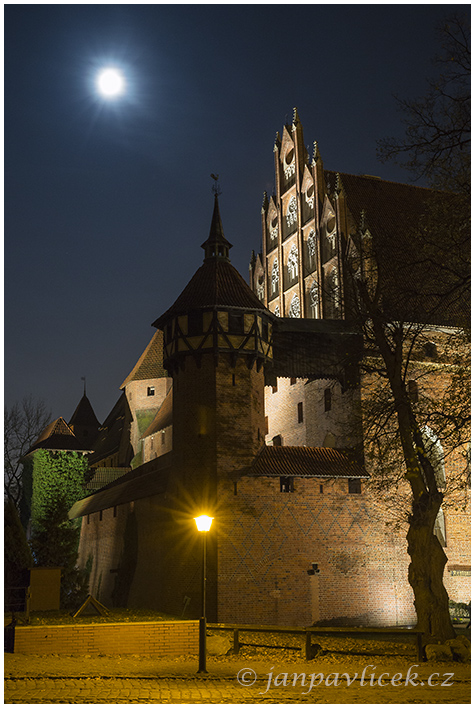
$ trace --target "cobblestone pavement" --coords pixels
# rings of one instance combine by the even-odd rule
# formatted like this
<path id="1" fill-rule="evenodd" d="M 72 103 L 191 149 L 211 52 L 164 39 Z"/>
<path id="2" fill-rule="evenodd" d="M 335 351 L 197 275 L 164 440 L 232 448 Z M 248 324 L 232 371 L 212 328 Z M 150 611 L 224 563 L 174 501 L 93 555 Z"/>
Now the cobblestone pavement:
<path id="1" fill-rule="evenodd" d="M 240 657 L 208 658 L 208 675 L 197 674 L 197 658 L 192 656 L 171 659 L 148 656 L 37 656 L 39 655 L 5 655 L 5 704 L 51 704 L 55 703 L 84 704 L 151 703 L 155 704 L 214 703 L 254 704 L 263 703 L 370 703 L 374 704 L 433 703 L 449 704 L 470 702 L 470 666 L 452 663 L 418 663 L 407 658 L 384 657 L 344 658 L 307 661 L 275 654 L 263 659 L 256 657 Z M 400 679 L 390 684 L 397 672 Z"/>

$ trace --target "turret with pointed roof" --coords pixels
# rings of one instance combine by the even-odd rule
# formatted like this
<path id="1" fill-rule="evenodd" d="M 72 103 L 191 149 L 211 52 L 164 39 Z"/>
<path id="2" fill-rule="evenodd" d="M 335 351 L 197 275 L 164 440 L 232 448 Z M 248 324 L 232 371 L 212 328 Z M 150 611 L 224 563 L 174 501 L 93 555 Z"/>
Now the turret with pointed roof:
<path id="1" fill-rule="evenodd" d="M 273 316 L 253 292 L 229 260 L 230 243 L 225 238 L 216 194 L 209 238 L 201 245 L 205 252 L 204 262 L 170 308 L 153 323 L 164 332 L 164 365 L 173 377 L 173 441 L 171 454 L 173 475 L 170 479 L 170 493 L 184 500 L 190 500 L 197 513 L 201 508 L 211 515 L 216 508 L 221 486 L 228 486 L 236 470 L 249 465 L 265 442 L 264 389 L 264 365 L 272 360 Z M 216 616 L 215 584 L 216 552 L 211 543 L 209 553 L 209 617 Z M 169 400 L 147 434 L 169 423 Z"/>
<path id="2" fill-rule="evenodd" d="M 218 197 L 216 194 L 209 238 L 201 245 L 205 252 L 204 262 L 171 307 L 152 324 L 164 331 L 164 365 L 170 372 L 177 368 L 184 358 L 193 355 L 198 358 L 207 353 L 212 353 L 216 358 L 221 354 L 230 354 L 233 362 L 239 355 L 263 362 L 270 354 L 269 338 L 273 317 L 230 262 L 229 251 L 232 246 L 225 238 L 219 210 Z"/>

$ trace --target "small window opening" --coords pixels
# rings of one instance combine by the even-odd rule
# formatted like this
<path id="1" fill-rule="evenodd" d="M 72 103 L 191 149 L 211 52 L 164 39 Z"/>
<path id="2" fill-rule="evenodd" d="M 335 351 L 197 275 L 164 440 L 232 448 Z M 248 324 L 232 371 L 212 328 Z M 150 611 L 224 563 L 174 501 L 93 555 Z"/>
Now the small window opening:
<path id="1" fill-rule="evenodd" d="M 147 388 L 147 396 L 154 396 L 155 394 L 155 388 L 154 386 L 150 386 L 148 387 Z"/>
<path id="2" fill-rule="evenodd" d="M 298 423 L 302 423 L 303 421 L 303 402 L 299 402 L 297 406 L 297 411 Z"/>
<path id="3" fill-rule="evenodd" d="M 244 334 L 244 315 L 241 313 L 228 313 L 228 330 L 230 334 Z"/>
<path id="4" fill-rule="evenodd" d="M 117 517 L 117 506 L 114 506 L 113 511 L 113 516 L 114 518 Z"/>
<path id="5" fill-rule="evenodd" d="M 100 510 L 99 515 L 99 521 L 102 521 L 103 517 L 103 512 L 104 511 Z"/>
<path id="6" fill-rule="evenodd" d="M 232 385 L 235 386 L 236 386 L 236 377 L 234 373 L 232 375 Z"/>
<path id="7" fill-rule="evenodd" d="M 280 477 L 280 491 L 288 493 L 289 492 L 293 492 L 294 490 L 293 478 L 291 477 Z"/>
<path id="8" fill-rule="evenodd" d="M 424 350 L 424 354 L 429 358 L 433 359 L 437 358 L 438 353 L 437 346 L 434 342 L 426 342 L 423 347 Z"/>
<path id="9" fill-rule="evenodd" d="M 348 490 L 349 494 L 361 494 L 361 480 L 358 478 L 349 478 L 348 481 Z"/>
<path id="10" fill-rule="evenodd" d="M 275 446 L 282 446 L 283 444 L 283 440 L 281 435 L 277 435 L 273 437 L 272 441 L 272 445 Z"/>
<path id="11" fill-rule="evenodd" d="M 203 329 L 203 320 L 201 311 L 190 311 L 188 314 L 188 336 L 198 335 L 202 333 Z"/>
<path id="12" fill-rule="evenodd" d="M 326 388 L 324 392 L 324 411 L 327 412 L 331 410 L 332 404 L 332 391 L 330 388 Z"/>
<path id="13" fill-rule="evenodd" d="M 320 484 L 320 493 L 323 494 L 323 486 L 324 485 Z"/>

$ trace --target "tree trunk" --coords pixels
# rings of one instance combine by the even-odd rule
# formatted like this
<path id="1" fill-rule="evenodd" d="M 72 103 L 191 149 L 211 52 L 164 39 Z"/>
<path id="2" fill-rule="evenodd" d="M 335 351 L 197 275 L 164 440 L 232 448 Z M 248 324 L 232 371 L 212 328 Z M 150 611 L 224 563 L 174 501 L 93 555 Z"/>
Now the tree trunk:
<path id="1" fill-rule="evenodd" d="M 418 628 L 424 632 L 423 644 L 442 642 L 455 636 L 449 612 L 448 595 L 443 584 L 443 574 L 447 558 L 439 541 L 433 532 L 435 520 L 440 505 L 440 501 L 437 496 L 424 495 L 419 501 L 413 503 L 413 512 L 411 516 L 409 529 L 407 534 L 408 550 L 411 560 L 408 573 L 408 580 L 413 589 L 415 600 L 415 605 L 418 621 Z"/>

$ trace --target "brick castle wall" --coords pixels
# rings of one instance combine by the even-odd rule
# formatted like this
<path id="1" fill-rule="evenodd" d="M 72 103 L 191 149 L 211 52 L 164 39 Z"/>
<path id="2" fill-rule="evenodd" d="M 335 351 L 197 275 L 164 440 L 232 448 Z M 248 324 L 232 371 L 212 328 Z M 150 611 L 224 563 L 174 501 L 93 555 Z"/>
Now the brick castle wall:
<path id="1" fill-rule="evenodd" d="M 221 622 L 243 622 L 303 626 L 326 621 L 338 621 L 353 624 L 386 625 L 415 623 L 412 592 L 407 581 L 408 560 L 404 538 L 385 531 L 381 518 L 381 511 L 368 494 L 348 494 L 348 480 L 335 481 L 295 479 L 295 492 L 280 493 L 279 478 L 248 479 L 239 481 L 237 495 L 221 487 L 220 493 L 223 509 L 223 518 L 220 523 L 218 599 L 218 617 Z M 308 575 L 313 563 L 318 563 L 319 574 Z"/>
<path id="2" fill-rule="evenodd" d="M 98 653 L 113 654 L 135 654 L 178 655 L 198 652 L 198 621 L 175 621 L 164 623 L 145 622 L 133 623 L 119 623 L 29 627 L 15 627 L 15 637 L 14 652 L 28 654 L 94 654 Z"/>

